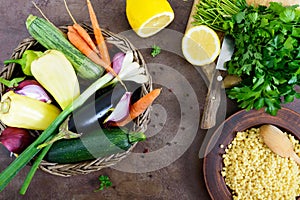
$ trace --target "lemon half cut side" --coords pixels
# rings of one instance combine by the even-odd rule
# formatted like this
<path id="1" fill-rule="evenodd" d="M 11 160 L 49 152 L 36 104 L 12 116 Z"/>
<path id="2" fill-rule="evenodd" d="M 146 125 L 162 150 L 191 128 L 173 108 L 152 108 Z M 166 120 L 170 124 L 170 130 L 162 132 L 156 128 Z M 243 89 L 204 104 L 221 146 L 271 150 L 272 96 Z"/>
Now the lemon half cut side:
<path id="1" fill-rule="evenodd" d="M 135 31 L 137 35 L 143 38 L 149 37 L 157 33 L 161 30 L 167 26 L 173 21 L 174 17 L 174 12 L 172 8 L 167 0 L 126 0 L 126 15 L 131 28 Z"/>
<path id="2" fill-rule="evenodd" d="M 154 16 L 149 19 L 136 30 L 137 34 L 141 37 L 148 37 L 153 35 L 157 33 L 168 25 L 173 21 L 174 17 L 174 13 L 170 12 L 164 12 Z"/>
<path id="3" fill-rule="evenodd" d="M 198 25 L 200 26 L 195 26 L 191 28 L 187 31 L 183 37 L 182 42 L 182 50 L 183 54 L 187 61 L 194 65 L 199 66 L 201 66 L 209 64 L 215 61 L 220 52 L 220 40 L 216 32 L 212 29 L 205 25 Z"/>

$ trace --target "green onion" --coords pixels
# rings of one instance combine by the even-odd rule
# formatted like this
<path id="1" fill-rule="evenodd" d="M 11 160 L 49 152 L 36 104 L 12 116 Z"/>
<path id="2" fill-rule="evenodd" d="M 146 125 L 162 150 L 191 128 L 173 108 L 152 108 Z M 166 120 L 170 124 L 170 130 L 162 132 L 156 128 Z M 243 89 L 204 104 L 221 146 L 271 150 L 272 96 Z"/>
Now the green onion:
<path id="1" fill-rule="evenodd" d="M 27 175 L 25 180 L 23 184 L 21 189 L 20 190 L 20 194 L 24 195 L 25 194 L 30 183 L 36 171 L 37 170 L 40 163 L 44 157 L 50 149 L 52 145 L 53 144 L 50 144 L 44 148 L 43 149 L 34 162 L 28 174 Z"/>
<path id="2" fill-rule="evenodd" d="M 41 135 L 27 148 L 0 174 L 0 193 L 8 184 L 26 164 L 42 149 L 37 149 L 38 145 L 48 140 L 54 134 L 61 123 L 66 119 L 68 115 L 72 113 L 72 111 L 78 108 L 92 95 L 99 89 L 104 85 L 111 81 L 113 77 L 111 74 L 106 74 L 100 78 L 87 88 L 79 97 L 75 99 L 73 103 L 63 110 L 60 114 L 51 124 L 47 129 L 43 131 Z M 25 192 L 27 187 L 32 177 L 29 177 L 23 186 L 21 192 Z M 35 169 L 28 175 L 33 176 Z M 39 162 L 36 163 L 37 167 L 39 163 L 42 159 L 38 159 Z M 46 149 L 45 151 L 49 148 Z"/>

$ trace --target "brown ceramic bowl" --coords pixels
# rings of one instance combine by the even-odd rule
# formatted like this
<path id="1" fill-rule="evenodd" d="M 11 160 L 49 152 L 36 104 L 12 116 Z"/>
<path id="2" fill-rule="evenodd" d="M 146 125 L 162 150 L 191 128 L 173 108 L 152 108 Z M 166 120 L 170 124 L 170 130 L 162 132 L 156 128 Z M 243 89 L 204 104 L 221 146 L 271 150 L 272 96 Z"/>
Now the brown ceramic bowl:
<path id="1" fill-rule="evenodd" d="M 272 124 L 284 131 L 295 136 L 296 139 L 300 140 L 300 114 L 287 108 L 283 108 L 279 110 L 276 116 L 272 116 L 264 112 L 264 110 L 254 110 L 248 111 L 242 110 L 236 113 L 224 121 L 224 123 L 219 126 L 211 138 L 206 148 L 203 170 L 204 170 L 204 176 L 207 189 L 210 195 L 213 200 L 232 200 L 231 190 L 226 186 L 225 181 L 221 174 L 223 163 L 222 154 L 224 154 L 227 146 L 234 139 L 235 135 L 238 131 L 244 131 L 252 127 L 258 127 L 264 124 Z M 220 148 L 220 144 L 224 144 L 224 148 Z"/>

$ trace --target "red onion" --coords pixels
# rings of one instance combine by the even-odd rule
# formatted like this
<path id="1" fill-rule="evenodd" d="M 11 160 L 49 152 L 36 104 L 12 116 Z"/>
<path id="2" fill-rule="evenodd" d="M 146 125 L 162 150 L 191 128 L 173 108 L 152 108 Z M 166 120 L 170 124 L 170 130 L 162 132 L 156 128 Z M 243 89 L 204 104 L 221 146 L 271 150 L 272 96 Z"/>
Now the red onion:
<path id="1" fill-rule="evenodd" d="M 15 93 L 33 98 L 47 103 L 51 103 L 51 99 L 50 98 L 43 88 L 37 81 L 33 80 L 24 80 L 26 81 L 22 81 L 16 88 Z"/>
<path id="2" fill-rule="evenodd" d="M 22 153 L 22 151 L 26 149 L 34 140 L 35 138 L 30 134 L 28 130 L 20 128 L 10 127 L 6 127 L 2 132 L 0 136 L 0 142 L 11 152 L 18 154 Z"/>
<path id="3" fill-rule="evenodd" d="M 20 82 L 16 88 L 17 90 L 21 89 L 26 86 L 29 85 L 35 85 L 42 86 L 35 80 L 25 80 L 21 82 Z"/>

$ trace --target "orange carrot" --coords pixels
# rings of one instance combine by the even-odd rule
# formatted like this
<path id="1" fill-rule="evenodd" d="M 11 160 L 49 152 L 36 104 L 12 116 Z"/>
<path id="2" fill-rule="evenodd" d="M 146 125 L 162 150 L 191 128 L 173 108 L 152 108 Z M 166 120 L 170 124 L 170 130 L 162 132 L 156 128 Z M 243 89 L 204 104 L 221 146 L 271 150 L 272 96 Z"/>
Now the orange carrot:
<path id="1" fill-rule="evenodd" d="M 101 59 L 98 55 L 98 54 L 93 51 L 85 41 L 78 33 L 74 28 L 73 26 L 68 26 L 68 31 L 67 35 L 70 42 L 80 51 L 94 62 L 98 65 Z M 104 63 L 103 60 L 102 63 Z"/>
<path id="2" fill-rule="evenodd" d="M 78 33 L 86 42 L 90 47 L 90 48 L 98 54 L 99 52 L 95 44 L 88 33 L 87 32 L 82 26 L 78 24 L 72 15 L 68 7 L 66 0 L 64 0 L 65 7 L 74 24 L 73 27 Z"/>
<path id="3" fill-rule="evenodd" d="M 119 80 L 122 85 L 126 88 L 124 84 L 120 78 L 113 69 L 113 68 L 101 59 L 96 52 L 93 51 L 85 41 L 78 33 L 74 28 L 73 26 L 68 26 L 68 31 L 67 35 L 70 42 L 82 53 L 90 59 L 95 63 L 101 66 L 107 71 L 109 72 Z"/>
<path id="4" fill-rule="evenodd" d="M 107 64 L 108 65 L 110 65 L 111 64 L 110 57 L 105 41 L 100 27 L 95 13 L 91 3 L 90 0 L 87 0 L 87 4 L 90 16 L 91 21 L 93 28 L 96 41 L 101 57 Z"/>
<path id="5" fill-rule="evenodd" d="M 91 14 L 91 20 L 93 25 L 94 33 L 95 37 L 99 47 L 101 47 L 99 51 L 91 38 L 84 28 L 83 28 L 76 22 L 71 13 L 69 9 L 65 0 L 64 0 L 65 6 L 68 12 L 74 23 L 74 25 L 72 26 L 68 26 L 68 33 L 67 33 L 69 41 L 80 51 L 94 62 L 99 65 L 105 68 L 107 72 L 109 72 L 119 80 L 122 85 L 126 88 L 125 84 L 123 82 L 120 78 L 111 67 L 110 64 L 110 57 L 100 28 L 95 14 L 91 4 L 89 0 L 88 1 L 89 10 Z M 98 54 L 100 54 L 104 55 L 102 59 L 100 58 Z M 101 46 L 99 46 L 100 43 Z"/>
<path id="6" fill-rule="evenodd" d="M 98 54 L 99 54 L 99 51 L 96 46 L 94 42 L 91 38 L 89 34 L 87 32 L 83 27 L 76 23 L 73 26 L 74 28 L 78 33 L 86 42 L 90 47 L 92 50 Z"/>
<path id="7" fill-rule="evenodd" d="M 123 126 L 127 124 L 134 119 L 143 113 L 153 102 L 156 98 L 160 95 L 161 89 L 155 89 L 153 90 L 144 96 L 142 97 L 136 102 L 132 105 L 131 104 L 130 109 L 128 117 L 124 120 L 120 122 L 110 124 L 113 126 Z"/>
<path id="8" fill-rule="evenodd" d="M 68 26 L 68 31 L 67 35 L 70 42 L 81 52 L 94 62 L 99 65 L 103 67 L 114 76 L 118 78 L 121 83 L 122 85 L 123 83 L 119 77 L 111 67 L 110 65 L 109 65 L 103 60 L 98 56 L 98 54 L 93 51 L 85 41 L 78 33 L 74 28 L 73 26 Z"/>

